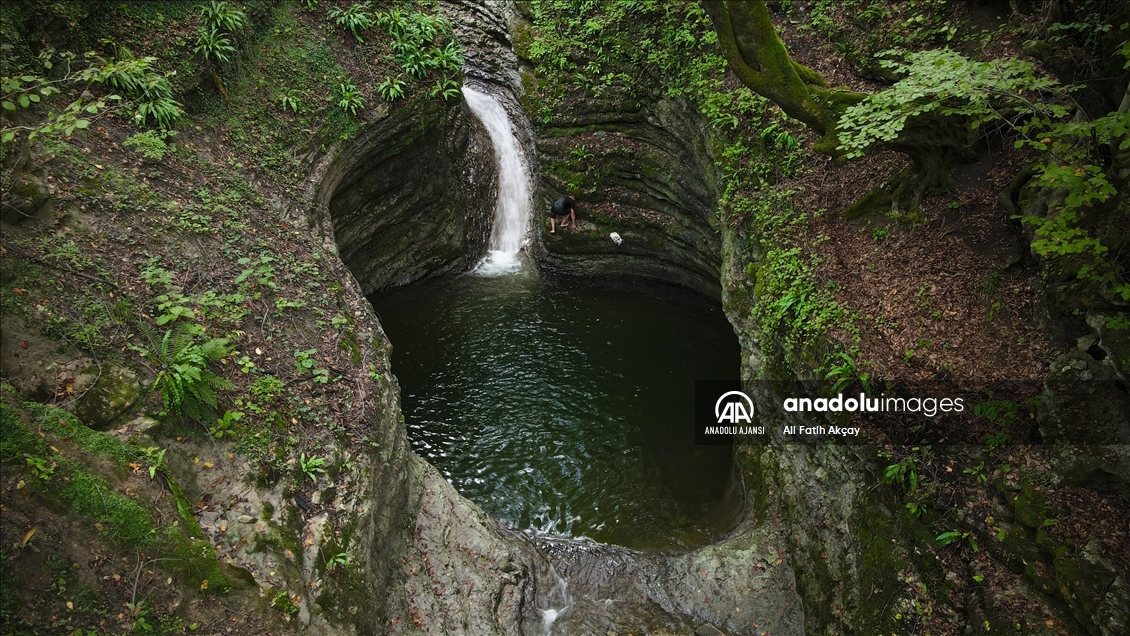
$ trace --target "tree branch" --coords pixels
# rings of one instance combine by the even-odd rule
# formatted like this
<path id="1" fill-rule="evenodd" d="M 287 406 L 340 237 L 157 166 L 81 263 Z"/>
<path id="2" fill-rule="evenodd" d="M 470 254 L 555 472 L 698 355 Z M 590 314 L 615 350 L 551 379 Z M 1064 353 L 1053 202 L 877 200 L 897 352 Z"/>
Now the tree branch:
<path id="1" fill-rule="evenodd" d="M 784 44 L 775 31 L 765 0 L 744 1 L 728 0 L 701 0 L 702 5 L 714 23 L 720 47 L 731 68 L 743 83 L 753 91 L 774 102 L 786 113 L 827 138 L 834 138 L 837 121 L 844 108 L 863 99 L 863 94 L 831 89 L 817 72 L 792 60 Z"/>

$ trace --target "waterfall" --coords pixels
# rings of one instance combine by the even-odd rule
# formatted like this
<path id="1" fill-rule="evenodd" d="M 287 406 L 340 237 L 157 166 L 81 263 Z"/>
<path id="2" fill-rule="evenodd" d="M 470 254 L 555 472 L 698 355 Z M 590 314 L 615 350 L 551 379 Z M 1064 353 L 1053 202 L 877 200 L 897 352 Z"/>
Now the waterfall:
<path id="1" fill-rule="evenodd" d="M 498 191 L 494 223 L 488 247 L 489 253 L 474 271 L 483 275 L 498 275 L 518 270 L 521 265 L 518 256 L 529 225 L 531 201 L 529 177 L 521 148 L 513 133 L 509 116 L 500 102 L 492 96 L 475 90 L 468 86 L 463 86 L 462 90 L 467 103 L 471 110 L 487 129 L 494 149 L 499 174 Z"/>
<path id="2" fill-rule="evenodd" d="M 571 608 L 573 604 L 568 588 L 568 583 L 557 571 L 548 561 L 539 568 L 541 574 L 549 574 L 552 578 L 552 583 L 546 592 L 539 594 L 538 605 L 547 604 L 552 606 L 540 610 L 542 617 L 541 633 L 545 636 L 550 636 L 553 632 L 554 623 Z M 539 584 L 549 577 L 539 576 Z"/>

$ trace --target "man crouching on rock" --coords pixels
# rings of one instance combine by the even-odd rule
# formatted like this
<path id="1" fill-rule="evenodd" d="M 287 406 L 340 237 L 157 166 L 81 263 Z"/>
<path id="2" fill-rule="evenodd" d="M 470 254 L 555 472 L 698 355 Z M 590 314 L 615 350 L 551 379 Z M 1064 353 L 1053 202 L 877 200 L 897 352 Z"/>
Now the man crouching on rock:
<path id="1" fill-rule="evenodd" d="M 562 228 L 576 227 L 575 207 L 574 200 L 567 195 L 560 198 L 553 203 L 550 213 L 551 227 L 551 234 L 555 233 L 556 224 L 559 219 Z"/>

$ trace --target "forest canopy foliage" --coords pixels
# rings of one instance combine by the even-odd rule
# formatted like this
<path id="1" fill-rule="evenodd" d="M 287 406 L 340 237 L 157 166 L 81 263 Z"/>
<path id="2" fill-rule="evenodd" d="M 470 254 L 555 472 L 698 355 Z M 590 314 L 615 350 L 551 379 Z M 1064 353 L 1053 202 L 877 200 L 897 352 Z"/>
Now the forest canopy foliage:
<path id="1" fill-rule="evenodd" d="M 1087 79 L 1063 87 L 1055 78 L 1037 72 L 1032 62 L 1018 59 L 971 60 L 950 48 L 884 51 L 877 63 L 898 79 L 890 88 L 846 101 L 824 98 L 823 112 L 796 108 L 826 87 L 822 79 L 792 61 L 773 28 L 766 2 L 705 1 L 731 68 L 745 84 L 835 143 L 835 147 L 847 160 L 887 148 L 907 153 L 914 161 L 916 169 L 893 188 L 892 208 L 916 209 L 925 194 L 947 187 L 949 166 L 990 133 L 1007 137 L 1018 148 L 1027 147 L 1041 153 L 1024 180 L 1052 197 L 1034 212 L 1018 211 L 1017 217 L 1034 230 L 1032 249 L 1050 265 L 1052 278 L 1068 278 L 1064 294 L 1097 296 L 1084 304 L 1123 307 L 1130 299 L 1125 264 L 1110 256 L 1126 244 L 1126 233 L 1107 233 L 1105 242 L 1094 229 L 1127 222 L 1125 190 L 1130 173 L 1130 86 L 1126 86 L 1130 60 L 1130 41 L 1124 40 L 1107 52 L 1123 59 L 1121 82 L 1127 88 L 1117 110 L 1095 117 L 1071 97 L 1086 86 Z M 1130 18 L 1123 7 L 1120 25 L 1111 24 L 1095 13 L 1077 15 L 1078 23 L 1049 22 L 1044 32 L 1054 41 L 1072 32 L 1091 42 L 1110 32 L 1130 33 Z M 1112 324 L 1126 323 L 1125 311 L 1118 310 Z M 767 71 L 771 66 L 796 71 L 775 75 Z M 1059 10 L 1052 4 L 1045 8 L 1050 19 Z"/>

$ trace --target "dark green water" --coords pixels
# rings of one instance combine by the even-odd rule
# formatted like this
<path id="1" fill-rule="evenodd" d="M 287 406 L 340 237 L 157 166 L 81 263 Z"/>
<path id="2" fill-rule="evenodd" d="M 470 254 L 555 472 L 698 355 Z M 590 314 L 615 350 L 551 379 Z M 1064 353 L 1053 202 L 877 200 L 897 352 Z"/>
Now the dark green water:
<path id="1" fill-rule="evenodd" d="M 731 473 L 731 448 L 693 445 L 694 380 L 735 380 L 739 371 L 739 346 L 721 311 L 637 294 L 548 282 L 522 273 L 496 277 L 467 275 L 418 284 L 372 301 L 393 345 L 393 369 L 402 387 L 402 404 L 413 449 L 432 463 L 463 493 L 494 515 L 522 529 L 568 537 L 581 537 L 643 549 L 678 549 L 710 542 L 729 530 L 736 504 L 722 499 Z"/>

